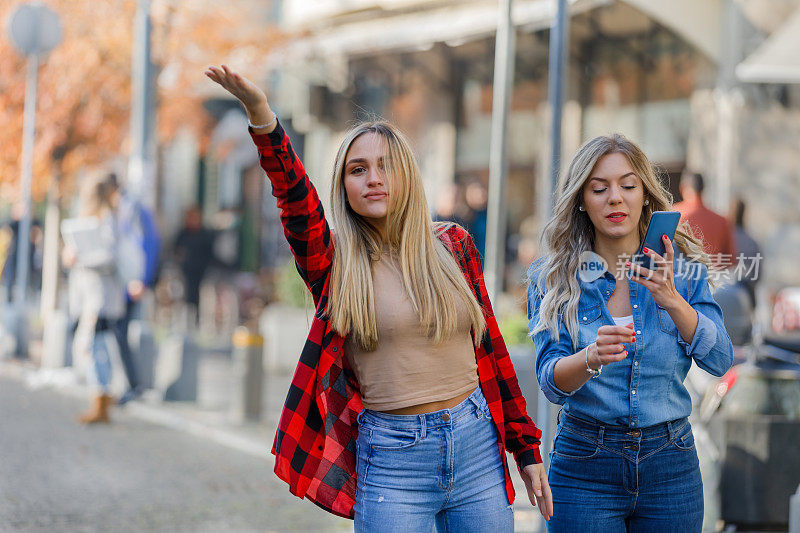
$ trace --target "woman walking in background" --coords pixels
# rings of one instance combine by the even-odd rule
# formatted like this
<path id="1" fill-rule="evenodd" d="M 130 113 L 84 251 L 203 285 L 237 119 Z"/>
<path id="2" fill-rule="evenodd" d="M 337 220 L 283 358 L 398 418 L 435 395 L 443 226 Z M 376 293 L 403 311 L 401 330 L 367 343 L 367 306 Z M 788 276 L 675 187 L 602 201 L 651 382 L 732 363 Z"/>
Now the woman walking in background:
<path id="1" fill-rule="evenodd" d="M 692 363 L 716 376 L 722 376 L 732 364 L 732 346 L 723 324 L 721 310 L 711 296 L 706 260 L 700 242 L 680 227 L 673 242 L 664 235 L 665 258 L 648 249 L 643 250 L 658 266 L 653 271 L 631 263 L 654 211 L 671 210 L 671 197 L 659 181 L 652 166 L 640 148 L 620 134 L 591 140 L 576 153 L 566 174 L 559 181 L 554 215 L 543 232 L 543 257 L 532 265 L 528 293 L 528 314 L 537 356 L 536 370 L 540 386 L 550 401 L 563 405 L 550 463 L 550 483 L 553 491 L 554 517 L 547 526 L 550 532 L 700 532 L 703 518 L 703 495 L 699 466 L 690 424 L 691 400 L 683 382 Z M 578 275 L 583 262 L 601 260 L 628 275 L 599 271 L 596 276 Z"/>
<path id="2" fill-rule="evenodd" d="M 312 293 L 317 311 L 285 403 L 273 449 L 277 475 L 289 483 L 291 491 L 336 514 L 355 519 L 356 532 L 427 531 L 513 531 L 513 490 L 504 450 L 513 452 L 532 501 L 546 518 L 551 514 L 549 489 L 539 453 L 539 431 L 528 416 L 517 380 L 489 303 L 475 246 L 465 229 L 453 224 L 432 224 L 418 167 L 404 136 L 384 121 L 362 124 L 347 133 L 335 159 L 331 195 L 333 234 L 314 188 L 263 92 L 252 83 L 224 67 L 210 67 L 206 74 L 241 101 L 247 112 L 253 137 L 281 212 L 281 219 L 300 274 Z"/>
<path id="3" fill-rule="evenodd" d="M 93 364 L 89 366 L 88 381 L 95 387 L 95 395 L 91 408 L 79 417 L 79 421 L 88 424 L 109 421 L 109 409 L 114 401 L 109 392 L 111 377 L 111 362 L 108 349 L 106 331 L 110 332 L 114 321 L 122 317 L 125 311 L 125 287 L 117 272 L 117 233 L 111 202 L 114 187 L 106 178 L 89 180 L 82 191 L 79 219 L 83 219 L 84 226 L 91 229 L 94 246 L 88 250 L 78 250 L 69 244 L 65 245 L 62 259 L 65 267 L 70 268 L 69 281 L 69 304 L 70 314 L 77 323 L 74 346 L 74 353 L 90 352 Z"/>

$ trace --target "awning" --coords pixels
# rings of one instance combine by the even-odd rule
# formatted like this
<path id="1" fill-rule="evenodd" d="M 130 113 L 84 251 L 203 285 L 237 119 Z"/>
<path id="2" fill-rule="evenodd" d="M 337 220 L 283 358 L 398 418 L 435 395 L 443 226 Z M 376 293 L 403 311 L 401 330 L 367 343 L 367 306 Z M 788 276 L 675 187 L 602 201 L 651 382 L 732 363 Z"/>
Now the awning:
<path id="1" fill-rule="evenodd" d="M 385 51 L 424 50 L 439 42 L 455 45 L 495 35 L 498 21 L 498 8 L 496 0 L 450 5 L 436 9 L 427 9 L 421 12 L 405 13 L 364 21 L 346 23 L 327 28 L 315 29 L 312 34 L 295 42 L 290 46 L 292 55 L 309 56 L 343 55 L 348 56 L 369 55 Z M 549 28 L 555 12 L 555 2 L 551 0 L 519 0 L 513 3 L 513 25 L 531 30 Z M 609 3 L 612 0 L 569 0 L 571 14 Z"/>
<path id="2" fill-rule="evenodd" d="M 800 83 L 800 7 L 791 16 L 784 24 L 767 38 L 754 52 L 736 67 L 735 73 L 740 81 L 754 83 L 774 83 L 781 84 Z"/>

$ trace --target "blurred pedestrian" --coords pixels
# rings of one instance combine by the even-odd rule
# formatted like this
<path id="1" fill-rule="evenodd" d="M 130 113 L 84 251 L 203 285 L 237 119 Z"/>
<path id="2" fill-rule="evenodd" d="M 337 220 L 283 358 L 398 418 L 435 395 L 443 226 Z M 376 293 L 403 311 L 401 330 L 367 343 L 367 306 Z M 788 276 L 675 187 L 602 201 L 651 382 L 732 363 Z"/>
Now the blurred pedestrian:
<path id="1" fill-rule="evenodd" d="M 160 249 L 160 238 L 155 219 L 151 211 L 141 202 L 127 194 L 119 182 L 116 174 L 110 173 L 107 178 L 111 191 L 111 204 L 115 212 L 119 242 L 119 253 L 126 256 L 125 271 L 119 273 L 126 287 L 126 306 L 124 315 L 112 324 L 129 387 L 119 399 L 117 404 L 122 405 L 142 395 L 142 389 L 136 370 L 135 360 L 128 339 L 129 322 L 134 318 L 140 318 L 140 302 L 147 289 L 153 287 L 157 279 Z"/>
<path id="2" fill-rule="evenodd" d="M 700 173 L 684 173 L 679 185 L 682 201 L 674 204 L 672 209 L 681 213 L 681 221 L 687 221 L 697 236 L 702 236 L 704 251 L 711 256 L 712 265 L 717 268 L 727 268 L 734 264 L 736 249 L 734 234 L 728 220 L 705 206 L 702 197 L 704 189 L 704 179 Z"/>
<path id="3" fill-rule="evenodd" d="M 434 222 L 452 222 L 462 226 L 466 227 L 466 223 L 458 212 L 458 199 L 460 190 L 457 184 L 450 184 L 441 191 L 435 203 L 435 210 L 432 218 Z"/>
<path id="4" fill-rule="evenodd" d="M 193 206 L 186 210 L 184 218 L 184 225 L 177 236 L 174 247 L 175 256 L 179 263 L 184 279 L 184 300 L 193 315 L 196 324 L 199 302 L 200 286 L 209 267 L 215 260 L 214 251 L 215 233 L 203 226 L 202 211 L 199 206 Z"/>
<path id="5" fill-rule="evenodd" d="M 475 242 L 477 248 L 482 258 L 485 258 L 485 251 L 487 232 L 488 198 L 488 192 L 485 186 L 479 180 L 474 180 L 467 185 L 465 195 L 467 205 L 470 210 L 467 220 L 467 228 Z"/>
<path id="6" fill-rule="evenodd" d="M 724 327 L 722 313 L 709 290 L 707 257 L 701 253 L 701 242 L 679 227 L 673 241 L 662 235 L 666 256 L 643 250 L 659 267 L 653 271 L 631 263 L 654 211 L 670 210 L 672 201 L 641 148 L 620 135 L 596 137 L 579 149 L 557 187 L 554 214 L 542 233 L 542 258 L 531 265 L 528 293 L 528 317 L 536 352 L 536 368 L 539 385 L 550 402 L 562 405 L 549 471 L 555 511 L 547 530 L 553 533 L 593 531 L 672 533 L 699 533 L 703 519 L 702 481 L 690 423 L 691 403 L 684 381 L 693 362 L 714 376 L 722 376 L 732 365 L 732 345 Z"/>
<path id="7" fill-rule="evenodd" d="M 314 187 L 260 88 L 224 67 L 212 67 L 205 73 L 239 99 L 247 111 L 254 141 L 281 211 L 281 219 L 300 274 L 310 290 L 318 309 L 280 419 L 274 447 L 277 475 L 289 483 L 292 492 L 338 515 L 354 518 L 356 532 L 432 531 L 465 531 L 473 529 L 513 532 L 513 487 L 505 461 L 505 449 L 513 452 L 531 499 L 545 517 L 551 516 L 548 483 L 539 452 L 539 431 L 530 419 L 486 292 L 474 243 L 464 229 L 454 224 L 433 224 L 428 210 L 418 166 L 406 140 L 396 128 L 384 122 L 365 123 L 349 131 L 339 149 L 332 181 L 331 202 L 335 239 Z"/>
<path id="8" fill-rule="evenodd" d="M 77 248 L 77 243 L 65 244 L 62 256 L 63 265 L 69 269 L 69 308 L 71 316 L 78 321 L 74 345 L 76 354 L 90 353 L 94 365 L 89 365 L 88 380 L 95 388 L 95 395 L 91 408 L 80 416 L 79 421 L 86 424 L 109 421 L 109 410 L 113 402 L 109 389 L 112 369 L 107 333 L 113 333 L 113 324 L 125 314 L 125 288 L 119 277 L 118 261 L 124 263 L 125 257 L 118 257 L 118 238 L 111 198 L 113 190 L 106 178 L 91 179 L 84 185 L 79 216 L 91 246 L 83 249 Z"/>
<path id="9" fill-rule="evenodd" d="M 740 197 L 733 200 L 731 211 L 732 218 L 731 223 L 734 229 L 735 239 L 737 249 L 736 266 L 734 270 L 734 281 L 746 290 L 754 308 L 756 304 L 756 286 L 763 275 L 761 248 L 755 240 L 747 231 L 744 224 L 746 204 Z"/>
<path id="10" fill-rule="evenodd" d="M 10 219 L 5 225 L 3 231 L 9 237 L 5 251 L 5 258 L 0 275 L 0 284 L 7 299 L 11 300 L 16 281 L 20 225 L 25 206 L 21 203 L 16 203 L 12 206 Z M 41 281 L 41 262 L 36 260 L 36 255 L 41 249 L 41 239 L 37 240 L 41 233 L 41 222 L 37 219 L 33 218 L 31 222 L 31 231 L 29 237 L 29 257 L 28 266 L 29 272 L 28 287 L 35 286 Z"/>

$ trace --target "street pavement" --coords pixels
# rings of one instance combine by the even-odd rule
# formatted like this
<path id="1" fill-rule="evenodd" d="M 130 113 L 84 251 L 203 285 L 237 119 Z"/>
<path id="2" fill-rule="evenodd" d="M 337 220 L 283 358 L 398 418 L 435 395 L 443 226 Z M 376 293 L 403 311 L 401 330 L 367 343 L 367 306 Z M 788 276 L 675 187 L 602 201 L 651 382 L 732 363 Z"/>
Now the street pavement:
<path id="1" fill-rule="evenodd" d="M 78 413 L 87 406 L 88 399 L 49 388 L 29 389 L 21 379 L 0 375 L 0 532 L 177 532 L 352 531 L 352 522 L 332 516 L 306 501 L 301 501 L 289 493 L 285 484 L 274 476 L 268 440 L 264 442 L 263 458 L 240 451 L 194 434 L 150 422 L 134 414 L 136 410 L 116 409 L 113 413 L 113 424 L 82 428 L 75 420 Z"/>

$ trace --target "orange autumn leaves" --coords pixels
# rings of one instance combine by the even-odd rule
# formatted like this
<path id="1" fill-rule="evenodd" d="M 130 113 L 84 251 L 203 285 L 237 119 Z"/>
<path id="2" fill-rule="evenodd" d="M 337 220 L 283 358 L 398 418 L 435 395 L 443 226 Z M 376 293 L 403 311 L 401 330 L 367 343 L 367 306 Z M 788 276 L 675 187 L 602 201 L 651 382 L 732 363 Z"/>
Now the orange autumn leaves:
<path id="1" fill-rule="evenodd" d="M 53 174 L 61 173 L 68 189 L 78 171 L 127 155 L 130 126 L 132 40 L 136 0 L 47 0 L 48 6 L 60 15 L 63 33 L 62 42 L 45 58 L 39 72 L 39 80 L 33 192 L 35 200 L 42 200 Z M 181 128 L 187 128 L 203 138 L 210 125 L 202 104 L 203 68 L 210 62 L 235 59 L 241 68 L 258 69 L 258 62 L 277 39 L 275 32 L 266 31 L 265 3 L 242 0 L 223 3 L 201 0 L 178 2 L 171 0 L 151 0 L 152 34 L 152 59 L 155 64 L 158 138 L 167 141 Z M 0 147 L 0 201 L 7 202 L 18 197 L 23 113 L 25 93 L 26 62 L 12 46 L 4 27 L 0 39 Z M 22 0 L 11 0 L 0 4 L 0 20 L 5 22 Z"/>

